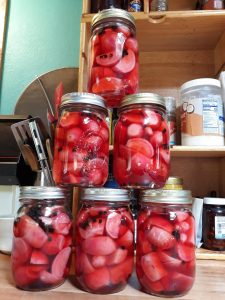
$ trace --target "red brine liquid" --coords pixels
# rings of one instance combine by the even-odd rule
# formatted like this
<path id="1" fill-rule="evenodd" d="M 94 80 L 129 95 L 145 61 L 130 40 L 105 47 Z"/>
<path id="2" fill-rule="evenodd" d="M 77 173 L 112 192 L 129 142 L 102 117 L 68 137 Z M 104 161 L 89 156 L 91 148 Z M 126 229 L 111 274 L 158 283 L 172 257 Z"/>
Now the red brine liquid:
<path id="1" fill-rule="evenodd" d="M 116 180 L 121 187 L 144 188 L 162 188 L 164 185 L 169 175 L 170 160 L 169 143 L 169 132 L 167 124 L 160 112 L 153 109 L 143 107 L 139 109 L 132 109 L 122 112 L 116 125 L 114 132 L 113 173 Z"/>
<path id="2" fill-rule="evenodd" d="M 132 29 L 120 23 L 115 23 L 115 26 L 106 26 L 96 31 L 90 42 L 89 76 L 88 85 L 88 91 L 102 96 L 105 100 L 108 107 L 118 107 L 122 98 L 126 95 L 137 93 L 139 80 L 138 73 L 139 66 L 138 59 L 138 44 Z"/>
<path id="3" fill-rule="evenodd" d="M 29 209 L 27 213 L 17 218 L 14 223 L 14 235 L 11 259 L 12 265 L 12 273 L 17 287 L 26 290 L 44 290 L 53 288 L 63 283 L 69 271 L 69 260 L 71 252 L 72 240 L 72 235 L 71 231 L 72 223 L 71 218 L 62 210 L 57 206 L 50 208 L 40 208 L 40 205 Z"/>
<path id="4" fill-rule="evenodd" d="M 133 268 L 134 242 L 133 243 L 134 225 L 131 213 L 128 209 L 124 207 L 110 208 L 106 206 L 97 205 L 99 206 L 83 206 L 78 215 L 76 223 L 76 231 L 75 242 L 76 250 L 75 267 L 76 279 L 80 287 L 84 290 L 93 293 L 105 294 L 117 292 L 124 288 L 132 272 Z"/>
<path id="5" fill-rule="evenodd" d="M 143 290 L 148 293 L 162 297 L 165 296 L 171 297 L 184 295 L 190 290 L 194 282 L 195 274 L 195 235 L 194 217 L 188 212 L 175 210 L 166 212 L 151 212 L 146 208 L 139 213 L 137 224 L 137 243 L 136 270 L 138 279 Z"/>
<path id="6" fill-rule="evenodd" d="M 90 186 L 102 186 L 106 182 L 108 175 L 108 164 L 109 142 L 109 130 L 105 120 L 92 113 L 75 111 L 63 111 L 55 132 L 54 156 L 53 171 L 53 177 L 56 184 L 83 186 L 87 187 Z"/>

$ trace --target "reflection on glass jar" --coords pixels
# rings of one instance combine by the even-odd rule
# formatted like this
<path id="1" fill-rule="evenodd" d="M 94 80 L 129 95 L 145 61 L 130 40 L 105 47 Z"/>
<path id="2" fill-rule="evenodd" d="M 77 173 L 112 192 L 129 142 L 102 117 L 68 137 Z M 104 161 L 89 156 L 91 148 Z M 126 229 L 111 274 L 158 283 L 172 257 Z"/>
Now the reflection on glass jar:
<path id="1" fill-rule="evenodd" d="M 203 246 L 208 249 L 210 250 L 214 250 L 221 251 L 225 250 L 225 199 L 223 198 L 204 198 L 203 203 L 203 211 L 202 228 L 202 232 Z"/>
<path id="2" fill-rule="evenodd" d="M 124 95 L 136 93 L 138 89 L 138 72 L 139 68 L 138 57 L 138 45 L 136 37 L 135 20 L 131 14 L 124 10 L 111 8 L 111 9 L 103 10 L 93 18 L 91 31 L 93 32 L 90 39 L 89 50 L 88 85 L 88 91 L 102 96 L 105 100 L 108 107 L 118 107 Z"/>
<path id="3" fill-rule="evenodd" d="M 93 293 L 104 294 L 118 292 L 124 288 L 133 270 L 134 242 L 134 225 L 132 215 L 129 209 L 129 195 L 127 190 L 117 189 L 95 189 L 84 189 L 81 196 L 82 206 L 79 212 L 76 220 L 75 241 L 76 250 L 75 267 L 76 278 L 79 285 L 83 290 Z"/>
<path id="4" fill-rule="evenodd" d="M 148 93 L 141 93 L 124 97 L 122 102 L 118 111 L 119 118 L 115 127 L 114 132 L 113 170 L 114 177 L 121 187 L 132 188 L 162 188 L 164 185 L 169 175 L 170 160 L 169 139 L 169 132 L 166 120 L 165 111 L 165 102 L 164 98 L 156 94 Z"/>
<path id="5" fill-rule="evenodd" d="M 68 207 L 68 200 L 65 190 L 57 187 L 22 187 L 20 193 L 20 198 L 21 206 L 18 211 L 14 224 L 14 235 L 11 259 L 12 265 L 12 273 L 17 287 L 24 290 L 34 290 L 38 291 L 45 290 L 56 287 L 63 283 L 69 271 L 69 260 L 71 252 L 72 240 L 72 218 L 70 210 Z"/>
<path id="6" fill-rule="evenodd" d="M 109 129 L 106 120 L 108 113 L 102 97 L 93 94 L 85 93 L 71 93 L 63 96 L 60 108 L 60 114 L 55 134 L 53 173 L 53 177 L 56 184 L 63 185 L 69 185 L 89 187 L 103 186 L 107 179 L 108 175 L 109 138 Z"/>
<path id="7" fill-rule="evenodd" d="M 191 212 L 191 206 L 192 200 L 190 191 L 180 190 L 165 190 L 159 191 L 144 190 L 141 195 L 141 207 L 137 221 L 137 235 L 136 270 L 138 279 L 143 290 L 148 293 L 158 296 L 172 297 L 184 295 L 190 290 L 194 282 L 195 274 L 195 222 Z"/>

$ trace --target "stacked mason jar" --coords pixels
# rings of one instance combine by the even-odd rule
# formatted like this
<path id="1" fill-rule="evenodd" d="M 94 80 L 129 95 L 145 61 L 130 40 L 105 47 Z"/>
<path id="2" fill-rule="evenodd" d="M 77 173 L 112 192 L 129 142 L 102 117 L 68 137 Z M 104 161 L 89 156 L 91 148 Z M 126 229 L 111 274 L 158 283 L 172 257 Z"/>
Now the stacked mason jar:
<path id="1" fill-rule="evenodd" d="M 87 93 L 71 93 L 63 96 L 59 110 L 59 119 L 55 133 L 53 175 L 56 185 L 69 189 L 74 186 L 81 187 L 81 206 L 75 221 L 74 239 L 75 253 L 75 266 L 76 281 L 79 287 L 88 292 L 104 294 L 116 292 L 124 288 L 133 270 L 135 245 L 136 247 L 136 271 L 139 282 L 144 291 L 153 295 L 169 297 L 179 296 L 188 292 L 193 285 L 195 271 L 194 220 L 190 210 L 191 202 L 191 195 L 189 191 L 179 190 L 162 190 L 169 176 L 170 162 L 169 133 L 166 117 L 165 99 L 156 93 L 139 93 L 139 68 L 138 45 L 136 37 L 135 21 L 132 15 L 126 11 L 118 9 L 106 9 L 95 15 L 92 22 L 89 52 L 88 82 Z M 21 288 L 46 288 L 62 281 L 66 273 L 64 259 L 58 275 L 56 271 L 60 257 L 69 258 L 68 242 L 64 241 L 59 255 L 45 253 L 46 244 L 54 241 L 55 230 L 51 236 L 43 237 L 44 243 L 38 248 L 33 246 L 33 250 L 41 252 L 50 257 L 50 263 L 41 271 L 42 277 L 26 285 L 20 284 L 16 278 L 17 285 Z M 116 189 L 103 187 L 108 177 L 109 147 L 108 108 L 118 108 L 118 120 L 114 129 L 113 175 L 120 188 Z M 48 215 L 37 216 L 40 229 L 49 225 L 55 229 L 55 210 L 63 225 L 65 220 L 66 228 L 71 225 L 62 210 L 48 208 Z M 134 222 L 130 209 L 130 199 L 129 192 L 132 188 L 140 190 L 140 209 L 137 220 L 137 245 L 134 244 Z M 34 222 L 26 217 L 24 221 L 21 217 L 15 225 L 21 231 L 20 221 L 27 224 Z M 30 264 L 30 253 L 24 265 Z M 59 230 L 60 237 L 66 235 Z M 28 241 L 26 233 L 23 242 Z M 29 213 L 30 208 L 24 210 Z"/>

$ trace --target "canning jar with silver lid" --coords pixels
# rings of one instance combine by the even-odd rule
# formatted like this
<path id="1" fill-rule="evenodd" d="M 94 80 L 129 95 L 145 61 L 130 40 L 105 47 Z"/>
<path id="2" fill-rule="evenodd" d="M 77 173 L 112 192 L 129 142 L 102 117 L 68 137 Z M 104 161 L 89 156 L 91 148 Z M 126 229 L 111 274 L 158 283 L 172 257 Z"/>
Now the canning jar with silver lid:
<path id="1" fill-rule="evenodd" d="M 148 293 L 163 297 L 174 297 L 186 294 L 191 288 L 194 282 L 195 276 L 195 222 L 191 210 L 192 199 L 190 191 L 184 190 L 145 190 L 141 192 L 140 200 L 141 208 L 138 215 L 137 224 L 137 238 L 136 261 L 136 268 L 137 276 L 143 290 Z"/>
<path id="2" fill-rule="evenodd" d="M 103 96 L 108 107 L 118 107 L 121 101 L 122 97 L 128 94 L 132 94 L 138 92 L 139 80 L 139 56 L 138 43 L 136 37 L 135 19 L 130 13 L 124 10 L 115 8 L 109 8 L 101 11 L 93 17 L 91 28 L 91 35 L 89 43 L 88 77 L 88 91 Z"/>
<path id="3" fill-rule="evenodd" d="M 91 189 L 83 189 L 81 196 L 81 207 L 76 219 L 75 234 L 75 242 L 76 250 L 75 267 L 76 279 L 82 289 L 88 292 L 102 294 L 114 293 L 122 290 L 125 286 L 132 272 L 133 268 L 134 244 L 133 240 L 134 232 L 134 225 L 132 215 L 129 206 L 130 202 L 129 191 L 121 189 L 93 188 Z"/>
<path id="4" fill-rule="evenodd" d="M 23 290 L 38 291 L 50 289 L 61 285 L 64 281 L 69 271 L 69 262 L 72 244 L 72 217 L 68 202 L 69 200 L 67 191 L 58 187 L 48 187 L 32 186 L 30 187 L 21 187 L 19 197 L 21 205 L 17 213 L 14 223 L 13 234 L 14 232 L 11 260 L 12 272 L 16 286 Z"/>
<path id="5" fill-rule="evenodd" d="M 119 117 L 114 130 L 113 170 L 114 177 L 120 186 L 126 188 L 133 188 L 137 189 L 146 188 L 162 188 L 164 185 L 169 175 L 170 161 L 169 138 L 169 132 L 166 117 L 165 99 L 159 95 L 152 93 L 140 93 L 124 97 L 118 110 Z"/>
<path id="6" fill-rule="evenodd" d="M 56 184 L 61 185 L 69 185 L 87 187 L 94 187 L 103 186 L 107 179 L 108 175 L 109 138 L 109 129 L 106 119 L 108 115 L 108 111 L 105 105 L 103 98 L 97 95 L 86 93 L 71 93 L 63 96 L 61 105 L 59 111 L 59 118 L 55 133 L 54 153 L 53 172 L 53 177 Z"/>

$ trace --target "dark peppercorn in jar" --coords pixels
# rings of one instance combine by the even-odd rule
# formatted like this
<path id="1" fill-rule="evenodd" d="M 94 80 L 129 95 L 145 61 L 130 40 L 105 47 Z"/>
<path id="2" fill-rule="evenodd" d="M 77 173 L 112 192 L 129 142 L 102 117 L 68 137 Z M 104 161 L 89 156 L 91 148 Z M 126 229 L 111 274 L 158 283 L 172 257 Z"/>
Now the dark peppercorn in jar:
<path id="1" fill-rule="evenodd" d="M 45 290 L 56 287 L 63 283 L 69 271 L 69 261 L 71 252 L 72 240 L 72 216 L 68 204 L 68 196 L 65 190 L 57 187 L 37 187 L 21 187 L 20 194 L 20 198 L 21 206 L 18 211 L 13 230 L 14 234 L 11 259 L 12 264 L 12 273 L 17 287 L 24 290 L 35 291 Z"/>
<path id="2" fill-rule="evenodd" d="M 128 191 L 120 189 L 99 189 L 94 188 L 90 189 L 84 189 L 81 198 L 82 206 L 79 212 L 76 220 L 75 241 L 76 254 L 75 263 L 75 271 L 77 281 L 82 289 L 88 292 L 102 294 L 114 293 L 122 290 L 125 286 L 133 270 L 134 244 L 134 225 L 132 215 L 129 206 L 130 200 Z"/>
<path id="3" fill-rule="evenodd" d="M 221 251 L 225 250 L 225 198 L 204 198 L 203 205 L 202 231 L 203 247 L 204 247 L 210 250 L 214 250 Z"/>

